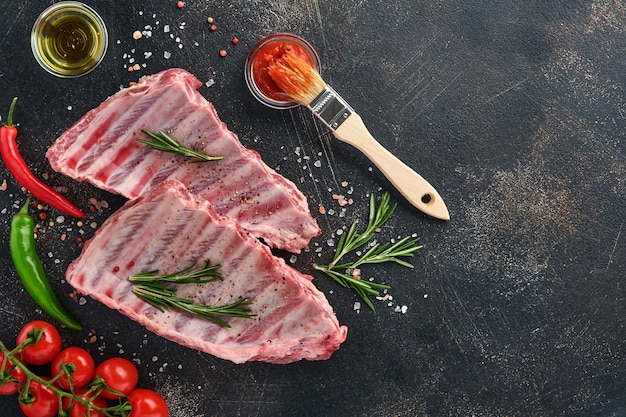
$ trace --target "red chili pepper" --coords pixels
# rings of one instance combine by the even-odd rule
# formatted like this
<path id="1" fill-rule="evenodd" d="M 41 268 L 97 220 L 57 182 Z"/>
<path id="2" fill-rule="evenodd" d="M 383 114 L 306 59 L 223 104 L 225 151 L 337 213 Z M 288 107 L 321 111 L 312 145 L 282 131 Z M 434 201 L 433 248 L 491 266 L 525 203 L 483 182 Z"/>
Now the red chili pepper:
<path id="1" fill-rule="evenodd" d="M 86 218 L 86 215 L 63 196 L 52 188 L 45 184 L 35 177 L 20 154 L 16 144 L 17 128 L 13 125 L 12 116 L 17 98 L 16 96 L 12 101 L 7 119 L 7 123 L 0 128 L 0 154 L 6 166 L 18 182 L 36 198 L 45 203 L 69 215 L 79 218 Z"/>

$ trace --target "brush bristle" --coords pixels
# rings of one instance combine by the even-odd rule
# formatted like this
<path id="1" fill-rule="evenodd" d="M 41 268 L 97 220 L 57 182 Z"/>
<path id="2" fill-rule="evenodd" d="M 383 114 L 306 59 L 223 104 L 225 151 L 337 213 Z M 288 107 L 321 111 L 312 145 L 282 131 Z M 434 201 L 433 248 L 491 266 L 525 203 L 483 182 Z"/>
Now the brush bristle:
<path id="1" fill-rule="evenodd" d="M 278 86 L 282 90 L 297 102 L 305 106 L 310 104 L 324 89 L 326 85 L 318 72 L 306 61 L 291 51 L 287 51 L 281 57 L 277 59 L 269 65 L 268 70 L 269 75 Z"/>

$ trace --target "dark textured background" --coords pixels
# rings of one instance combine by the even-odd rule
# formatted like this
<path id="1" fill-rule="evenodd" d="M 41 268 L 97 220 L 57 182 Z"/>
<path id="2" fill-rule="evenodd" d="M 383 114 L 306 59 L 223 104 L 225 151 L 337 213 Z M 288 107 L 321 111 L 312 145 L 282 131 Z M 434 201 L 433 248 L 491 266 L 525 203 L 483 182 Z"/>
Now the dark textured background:
<path id="1" fill-rule="evenodd" d="M 298 0 L 290 1 L 190 1 L 179 11 L 173 1 L 89 1 L 108 23 L 111 45 L 104 62 L 94 73 L 76 80 L 57 79 L 37 67 L 29 47 L 29 31 L 38 13 L 51 2 L 5 0 L 0 11 L 0 113 L 5 117 L 12 96 L 19 96 L 15 118 L 20 124 L 19 145 L 37 175 L 53 174 L 43 154 L 55 138 L 87 111 L 140 76 L 178 65 L 215 84 L 200 90 L 245 145 L 259 151 L 268 164 L 299 185 L 324 233 L 294 263 L 299 270 L 312 274 L 311 262 L 327 262 L 333 250 L 326 243 L 336 230 L 367 214 L 367 193 L 389 190 L 399 207 L 380 239 L 417 233 L 426 247 L 415 256 L 413 270 L 383 265 L 363 271 L 392 286 L 392 301 L 376 301 L 377 311 L 354 310 L 355 296 L 316 273 L 315 280 L 349 330 L 347 341 L 330 360 L 278 366 L 260 363 L 237 365 L 181 347 L 145 331 L 142 327 L 92 300 L 77 304 L 65 296 L 73 290 L 62 280 L 65 268 L 79 253 L 78 236 L 88 237 L 124 200 L 57 175 L 47 182 L 68 188 L 67 195 L 86 210 L 90 197 L 109 202 L 80 229 L 68 218 L 63 224 L 43 225 L 36 242 L 54 288 L 86 328 L 83 332 L 62 331 L 65 342 L 88 348 L 98 360 L 118 354 L 139 363 L 140 385 L 163 393 L 176 417 L 243 416 L 626 416 L 626 229 L 626 144 L 626 5 L 621 1 L 369 0 L 355 2 Z M 451 210 L 451 222 L 431 220 L 405 203 L 365 158 L 335 139 L 305 110 L 275 111 L 258 104 L 245 87 L 242 70 L 247 52 L 263 36 L 284 31 L 302 35 L 314 45 L 322 60 L 324 78 L 356 108 L 374 136 L 436 186 Z M 0 182 L 7 180 L 7 191 L 0 191 L 0 234 L 3 244 L 0 339 L 11 344 L 19 328 L 30 319 L 45 317 L 23 291 L 9 259 L 7 245 L 10 219 L 27 196 L 1 166 Z M 0 398 L 1 416 L 20 415 L 15 397 Z M 355 203 L 342 211 L 331 195 L 350 193 Z M 124 53 L 147 65 L 139 72 L 128 73 Z M 153 25 L 153 35 L 134 42 L 132 31 Z M 184 48 L 162 31 L 167 23 Z M 211 32 L 205 18 L 212 15 L 219 30 Z M 403 304 L 409 307 L 405 315 L 394 311 Z M 318 214 L 319 204 L 335 214 Z M 228 57 L 219 58 L 218 50 L 228 49 Z"/>

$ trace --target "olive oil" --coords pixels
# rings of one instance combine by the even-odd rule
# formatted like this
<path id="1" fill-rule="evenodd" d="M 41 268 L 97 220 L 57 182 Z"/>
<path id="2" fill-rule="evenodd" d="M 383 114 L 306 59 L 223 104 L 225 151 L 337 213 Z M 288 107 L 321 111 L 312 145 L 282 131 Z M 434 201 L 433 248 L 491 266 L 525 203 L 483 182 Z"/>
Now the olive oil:
<path id="1" fill-rule="evenodd" d="M 98 29 L 93 23 L 79 15 L 67 15 L 59 18 L 52 22 L 44 33 L 44 38 L 41 45 L 42 53 L 49 61 L 50 65 L 60 71 L 74 71 L 89 66 L 97 57 L 93 55 L 98 48 L 99 35 Z"/>
<path id="2" fill-rule="evenodd" d="M 50 73 L 63 77 L 75 77 L 86 74 L 95 68 L 103 58 L 107 48 L 107 35 L 106 28 L 100 17 L 94 11 L 84 4 L 72 1 L 65 1 L 52 6 L 44 11 L 34 26 L 31 38 L 31 42 L 36 60 Z"/>

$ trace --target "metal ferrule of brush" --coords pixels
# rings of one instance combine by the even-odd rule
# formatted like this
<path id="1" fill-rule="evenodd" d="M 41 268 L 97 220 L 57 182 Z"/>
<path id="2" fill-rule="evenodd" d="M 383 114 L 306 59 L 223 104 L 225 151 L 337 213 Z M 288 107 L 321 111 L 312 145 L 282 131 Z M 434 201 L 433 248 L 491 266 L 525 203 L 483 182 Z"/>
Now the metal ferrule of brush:
<path id="1" fill-rule="evenodd" d="M 352 107 L 331 87 L 326 85 L 324 89 L 308 106 L 318 118 L 324 122 L 332 131 L 336 130 L 354 111 Z"/>

